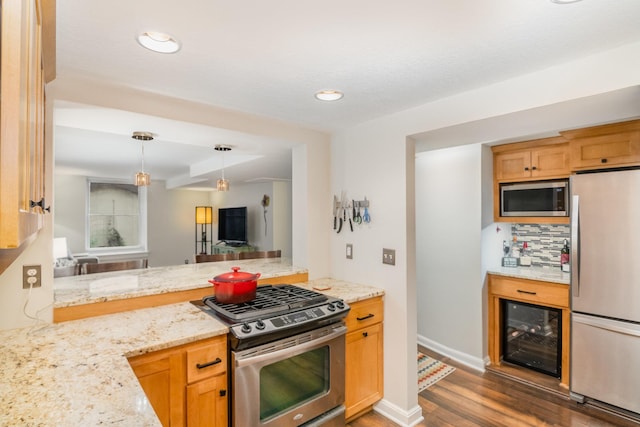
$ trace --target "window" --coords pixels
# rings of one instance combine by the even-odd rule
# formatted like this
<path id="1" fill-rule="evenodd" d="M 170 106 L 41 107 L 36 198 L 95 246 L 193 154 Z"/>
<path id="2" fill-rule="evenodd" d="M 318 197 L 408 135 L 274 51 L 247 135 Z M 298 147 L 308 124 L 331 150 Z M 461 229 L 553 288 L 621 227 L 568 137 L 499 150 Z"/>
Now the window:
<path id="1" fill-rule="evenodd" d="M 87 238 L 86 246 L 89 253 L 113 253 L 146 251 L 146 187 L 138 187 L 132 184 L 114 181 L 102 181 L 89 179 L 88 184 L 87 230 L 86 234 Z"/>

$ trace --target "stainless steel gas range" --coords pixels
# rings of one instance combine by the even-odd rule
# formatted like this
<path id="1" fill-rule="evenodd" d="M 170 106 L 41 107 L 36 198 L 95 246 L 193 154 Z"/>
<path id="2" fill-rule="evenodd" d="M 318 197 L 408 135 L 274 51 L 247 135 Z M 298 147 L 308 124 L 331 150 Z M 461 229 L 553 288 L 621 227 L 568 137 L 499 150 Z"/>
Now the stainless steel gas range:
<path id="1" fill-rule="evenodd" d="M 344 410 L 345 340 L 346 329 L 343 320 L 351 308 L 344 301 L 313 291 L 291 285 L 258 286 L 256 298 L 249 302 L 238 304 L 223 304 L 216 301 L 215 296 L 205 297 L 202 301 L 193 302 L 204 311 L 228 325 L 230 332 L 228 336 L 230 384 L 231 396 L 230 403 L 231 425 L 235 427 L 345 426 Z"/>

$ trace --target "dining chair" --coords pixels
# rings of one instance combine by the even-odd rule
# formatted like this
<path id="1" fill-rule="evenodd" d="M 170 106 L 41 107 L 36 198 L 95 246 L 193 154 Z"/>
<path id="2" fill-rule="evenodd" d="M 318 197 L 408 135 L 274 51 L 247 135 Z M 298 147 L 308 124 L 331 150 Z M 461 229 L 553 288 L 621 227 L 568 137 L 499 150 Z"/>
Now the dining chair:
<path id="1" fill-rule="evenodd" d="M 196 263 L 213 262 L 233 260 L 239 259 L 238 254 L 232 253 L 227 253 L 223 254 L 196 254 Z"/>
<path id="2" fill-rule="evenodd" d="M 137 260 L 115 262 L 93 263 L 85 263 L 81 265 L 81 274 L 88 274 L 114 271 L 127 270 L 142 269 L 147 268 L 148 264 L 148 259 L 139 259 Z"/>
<path id="3" fill-rule="evenodd" d="M 249 259 L 268 258 L 281 257 L 281 250 L 271 250 L 269 251 L 260 251 L 242 252 L 238 254 L 240 259 Z"/>

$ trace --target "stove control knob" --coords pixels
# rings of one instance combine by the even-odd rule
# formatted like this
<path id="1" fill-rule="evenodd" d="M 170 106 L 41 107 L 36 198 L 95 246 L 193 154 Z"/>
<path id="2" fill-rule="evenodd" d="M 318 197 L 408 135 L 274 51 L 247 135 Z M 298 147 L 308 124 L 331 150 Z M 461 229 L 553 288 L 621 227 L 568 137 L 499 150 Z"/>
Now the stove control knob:
<path id="1" fill-rule="evenodd" d="M 243 333 L 247 333 L 251 332 L 252 328 L 251 327 L 248 323 L 244 323 L 242 326 L 241 330 Z"/>
<path id="2" fill-rule="evenodd" d="M 342 301 L 338 301 L 336 304 L 336 307 L 337 305 L 338 309 L 342 309 L 341 310 L 345 308 L 344 302 Z"/>
<path id="3" fill-rule="evenodd" d="M 256 329 L 261 330 L 265 329 L 266 325 L 260 318 L 256 323 Z"/>
<path id="4" fill-rule="evenodd" d="M 336 309 L 335 305 L 333 304 L 335 303 L 330 303 L 327 305 L 327 309 L 330 311 L 335 311 Z"/>

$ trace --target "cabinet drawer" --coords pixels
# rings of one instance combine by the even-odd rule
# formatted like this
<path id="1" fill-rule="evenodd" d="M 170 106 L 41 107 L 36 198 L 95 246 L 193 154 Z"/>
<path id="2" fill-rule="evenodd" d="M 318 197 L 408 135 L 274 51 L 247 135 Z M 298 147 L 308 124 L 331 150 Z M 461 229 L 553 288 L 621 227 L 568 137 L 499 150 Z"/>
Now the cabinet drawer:
<path id="1" fill-rule="evenodd" d="M 187 383 L 191 383 L 206 378 L 226 372 L 227 366 L 226 340 L 223 336 L 215 341 L 198 347 L 190 348 L 186 351 L 187 367 Z"/>
<path id="2" fill-rule="evenodd" d="M 377 297 L 357 302 L 350 304 L 351 309 L 345 321 L 348 331 L 378 323 L 383 322 L 383 304 L 382 297 Z"/>
<path id="3" fill-rule="evenodd" d="M 527 302 L 540 305 L 551 305 L 565 308 L 569 306 L 569 286 L 567 285 L 531 280 L 517 279 L 513 278 L 490 276 L 490 294 L 504 298 Z"/>

